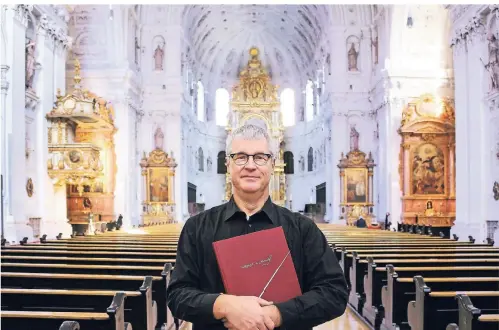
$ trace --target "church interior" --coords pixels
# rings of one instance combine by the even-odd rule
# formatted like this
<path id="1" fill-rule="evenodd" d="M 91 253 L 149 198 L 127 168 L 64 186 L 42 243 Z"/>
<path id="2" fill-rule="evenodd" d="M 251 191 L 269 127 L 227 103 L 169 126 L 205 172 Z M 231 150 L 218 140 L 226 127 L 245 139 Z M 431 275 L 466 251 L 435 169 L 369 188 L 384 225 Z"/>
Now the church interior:
<path id="1" fill-rule="evenodd" d="M 0 21 L 1 115 L 1 210 L 2 324 L 7 329 L 145 329 L 187 329 L 190 323 L 172 316 L 164 294 L 175 262 L 178 239 L 184 223 L 193 216 L 229 201 L 233 192 L 226 164 L 226 136 L 246 122 L 265 128 L 278 151 L 268 191 L 274 203 L 311 218 L 324 233 L 344 272 L 350 293 L 345 315 L 316 329 L 498 330 L 499 320 L 499 5 L 96 5 L 2 5 Z M 356 228 L 358 218 L 366 220 L 366 228 Z"/>

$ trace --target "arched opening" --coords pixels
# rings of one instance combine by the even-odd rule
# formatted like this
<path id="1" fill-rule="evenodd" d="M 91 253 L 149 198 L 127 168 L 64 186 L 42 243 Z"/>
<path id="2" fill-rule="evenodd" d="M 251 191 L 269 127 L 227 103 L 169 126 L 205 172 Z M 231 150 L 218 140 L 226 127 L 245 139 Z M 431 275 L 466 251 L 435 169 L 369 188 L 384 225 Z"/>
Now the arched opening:
<path id="1" fill-rule="evenodd" d="M 286 127 L 293 126 L 295 123 L 295 97 L 293 89 L 289 88 L 285 88 L 281 93 L 280 99 L 281 105 L 281 109 L 283 124 Z"/>
<path id="2" fill-rule="evenodd" d="M 203 151 L 201 147 L 199 147 L 198 152 L 198 167 L 199 171 L 204 172 L 204 156 Z"/>
<path id="3" fill-rule="evenodd" d="M 229 104 L 230 100 L 229 93 L 225 88 L 218 88 L 216 91 L 215 97 L 216 109 L 216 124 L 220 126 L 227 126 L 227 118 L 229 111 Z"/>
<path id="4" fill-rule="evenodd" d="M 198 81 L 197 86 L 197 116 L 198 120 L 203 121 L 205 120 L 205 110 L 204 93 L 204 89 L 203 85 L 201 81 Z"/>
<path id="5" fill-rule="evenodd" d="M 225 174 L 227 173 L 226 160 L 226 152 L 224 151 L 220 151 L 217 156 L 217 173 L 220 174 Z"/>
<path id="6" fill-rule="evenodd" d="M 290 151 L 285 151 L 283 155 L 285 165 L 284 169 L 284 173 L 287 174 L 294 174 L 294 156 L 292 152 Z"/>
<path id="7" fill-rule="evenodd" d="M 313 149 L 311 146 L 308 151 L 308 169 L 309 172 L 313 171 L 314 154 Z"/>
<path id="8" fill-rule="evenodd" d="M 313 102 L 314 104 L 313 91 L 313 83 L 310 79 L 309 81 L 308 79 L 305 92 L 305 105 L 306 121 L 310 121 L 313 120 L 314 113 L 314 109 Z"/>

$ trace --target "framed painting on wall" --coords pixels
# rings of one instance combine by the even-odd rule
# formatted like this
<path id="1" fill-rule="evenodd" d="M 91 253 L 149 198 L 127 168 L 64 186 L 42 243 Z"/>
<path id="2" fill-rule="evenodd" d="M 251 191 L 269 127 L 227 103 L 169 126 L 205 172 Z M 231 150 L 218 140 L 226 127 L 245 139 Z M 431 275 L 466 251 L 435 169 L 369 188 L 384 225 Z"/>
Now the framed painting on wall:
<path id="1" fill-rule="evenodd" d="M 168 182 L 169 178 L 169 168 L 149 168 L 148 170 L 147 197 L 148 202 L 160 202 L 165 203 L 169 202 Z"/>
<path id="2" fill-rule="evenodd" d="M 345 171 L 344 190 L 344 194 L 347 204 L 364 204 L 368 203 L 368 173 L 367 168 L 346 168 Z"/>

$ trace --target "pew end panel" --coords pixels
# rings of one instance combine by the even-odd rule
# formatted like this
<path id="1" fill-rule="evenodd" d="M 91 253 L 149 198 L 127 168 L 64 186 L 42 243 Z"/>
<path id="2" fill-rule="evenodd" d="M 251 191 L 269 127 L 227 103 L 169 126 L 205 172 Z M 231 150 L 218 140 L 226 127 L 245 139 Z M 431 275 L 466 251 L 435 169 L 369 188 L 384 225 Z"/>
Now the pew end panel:
<path id="1" fill-rule="evenodd" d="M 469 296 L 465 294 L 458 294 L 456 298 L 458 302 L 459 316 L 459 330 L 497 330 L 499 327 L 499 322 L 485 322 L 480 320 L 481 315 L 488 315 L 482 313 L 482 310 L 474 306 Z"/>
<path id="2" fill-rule="evenodd" d="M 416 300 L 410 301 L 407 308 L 407 315 L 408 323 L 412 330 L 418 330 L 429 329 L 431 321 L 428 317 L 431 316 L 430 309 L 437 307 L 432 305 L 429 299 L 424 299 L 430 294 L 431 290 L 425 283 L 423 277 L 419 275 L 413 277 L 415 288 L 415 295 Z"/>
<path id="3" fill-rule="evenodd" d="M 383 304 L 379 304 L 379 292 L 377 293 L 376 291 L 378 287 L 373 287 L 373 283 L 375 283 L 374 278 L 376 274 L 375 268 L 376 270 L 377 265 L 372 257 L 367 257 L 368 264 L 367 273 L 364 277 L 363 281 L 364 283 L 365 301 L 363 310 L 362 314 L 367 320 L 371 325 L 377 328 L 381 325 L 382 319 L 384 315 L 384 309 L 382 305 Z"/>
<path id="4" fill-rule="evenodd" d="M 144 313 L 133 313 L 141 320 L 137 320 L 137 323 L 142 324 L 147 324 L 147 330 L 154 330 L 158 321 L 157 314 L 157 306 L 156 302 L 152 298 L 152 294 L 153 276 L 146 276 L 143 283 L 139 289 L 139 290 L 144 298 L 145 304 L 144 309 L 145 307 L 145 319 L 144 317 Z M 136 324 L 134 321 L 132 324 Z"/>

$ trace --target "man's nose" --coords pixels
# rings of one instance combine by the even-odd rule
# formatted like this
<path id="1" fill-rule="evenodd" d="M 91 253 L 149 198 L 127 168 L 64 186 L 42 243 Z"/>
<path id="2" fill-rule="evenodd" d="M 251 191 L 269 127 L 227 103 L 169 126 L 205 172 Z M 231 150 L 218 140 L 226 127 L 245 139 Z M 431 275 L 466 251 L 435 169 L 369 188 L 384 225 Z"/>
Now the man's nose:
<path id="1" fill-rule="evenodd" d="M 256 165 L 252 156 L 250 156 L 247 162 L 246 167 L 246 168 L 250 168 L 251 169 L 256 168 L 257 165 Z"/>

